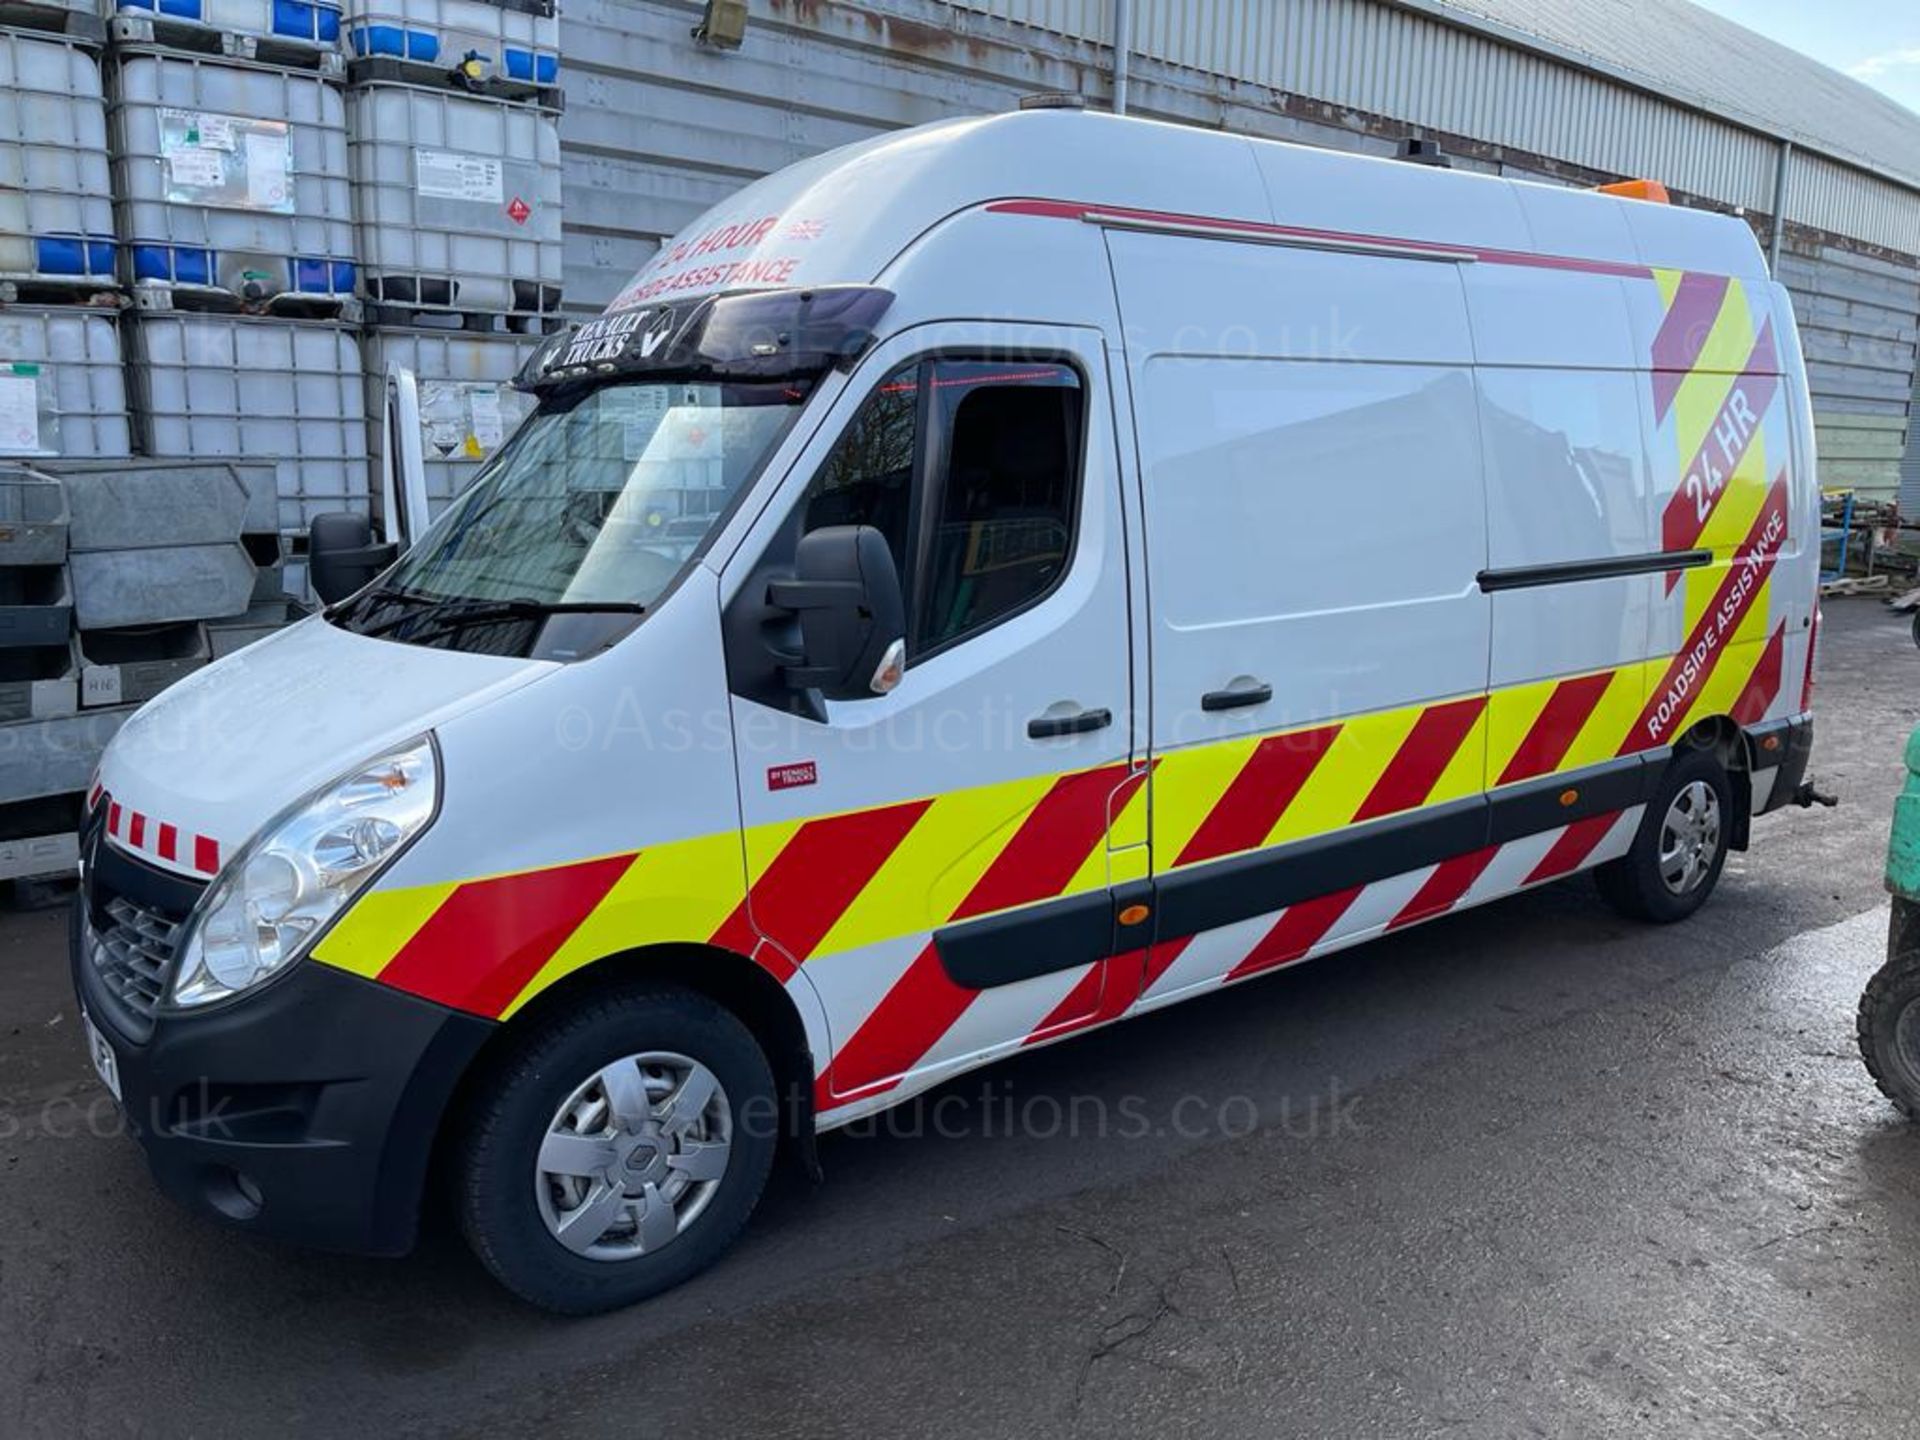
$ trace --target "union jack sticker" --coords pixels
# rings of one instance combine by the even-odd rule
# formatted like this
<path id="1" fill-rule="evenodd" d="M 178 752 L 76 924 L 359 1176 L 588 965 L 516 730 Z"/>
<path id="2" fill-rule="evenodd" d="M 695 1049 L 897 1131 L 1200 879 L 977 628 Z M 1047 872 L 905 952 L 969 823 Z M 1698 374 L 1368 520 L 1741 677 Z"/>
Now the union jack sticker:
<path id="1" fill-rule="evenodd" d="M 824 222 L 820 220 L 801 220 L 790 224 L 785 232 L 788 239 L 800 241 L 809 241 L 819 238 L 825 227 Z"/>

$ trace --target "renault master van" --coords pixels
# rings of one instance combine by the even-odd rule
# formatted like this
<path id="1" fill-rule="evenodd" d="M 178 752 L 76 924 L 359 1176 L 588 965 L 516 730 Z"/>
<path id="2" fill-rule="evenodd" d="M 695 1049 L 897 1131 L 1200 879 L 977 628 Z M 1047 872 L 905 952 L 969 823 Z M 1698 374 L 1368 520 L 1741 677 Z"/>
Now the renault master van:
<path id="1" fill-rule="evenodd" d="M 985 1063 L 1584 870 L 1631 914 L 1676 922 L 1702 906 L 1754 817 L 1803 793 L 1816 622 L 1817 492 L 1805 370 L 1790 307 L 1743 223 L 1687 209 L 1086 113 L 1034 112 L 913 128 L 811 160 L 749 187 L 666 245 L 602 316 L 546 343 L 521 379 L 538 405 L 471 487 L 391 563 L 363 527 L 315 527 L 313 560 L 330 608 L 179 683 L 124 725 L 91 787 L 71 963 L 93 1054 L 168 1194 L 249 1230 L 344 1250 L 394 1254 L 413 1242 L 431 1164 L 450 1168 L 461 1223 L 485 1266 L 522 1297 L 567 1312 L 631 1303 L 708 1265 L 748 1219 L 776 1153 Z"/>

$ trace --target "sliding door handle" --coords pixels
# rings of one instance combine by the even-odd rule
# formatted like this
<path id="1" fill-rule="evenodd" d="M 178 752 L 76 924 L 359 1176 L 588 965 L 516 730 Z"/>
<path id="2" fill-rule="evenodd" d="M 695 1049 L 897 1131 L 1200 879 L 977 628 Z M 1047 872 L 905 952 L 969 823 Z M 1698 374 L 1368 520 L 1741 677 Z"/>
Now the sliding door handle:
<path id="1" fill-rule="evenodd" d="M 1041 715 L 1030 720 L 1027 727 L 1028 737 L 1037 739 L 1058 737 L 1087 733 L 1105 728 L 1112 723 L 1112 712 L 1104 707 L 1057 715 Z"/>
<path id="2" fill-rule="evenodd" d="M 1261 705 L 1271 701 L 1273 693 L 1271 685 L 1257 682 L 1240 682 L 1230 688 L 1208 692 L 1202 696 L 1201 704 L 1203 711 L 1214 712 Z"/>

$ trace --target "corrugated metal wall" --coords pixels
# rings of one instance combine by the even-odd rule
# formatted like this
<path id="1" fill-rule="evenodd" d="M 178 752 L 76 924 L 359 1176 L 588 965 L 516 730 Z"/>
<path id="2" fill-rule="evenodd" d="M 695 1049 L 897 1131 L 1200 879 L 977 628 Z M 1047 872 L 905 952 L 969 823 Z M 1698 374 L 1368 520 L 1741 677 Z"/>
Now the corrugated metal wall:
<path id="1" fill-rule="evenodd" d="M 834 145 L 934 118 L 1010 108 L 1021 94 L 1053 88 L 1104 96 L 1109 82 L 1109 0 L 756 0 L 746 46 L 728 55 L 693 45 L 688 34 L 701 9 L 693 0 L 569 0 L 561 16 L 569 102 L 564 122 L 567 308 L 596 312 L 661 240 L 749 179 Z M 1305 143 L 1386 152 L 1398 127 L 1370 125 L 1363 111 L 1606 172 L 1658 174 L 1678 187 L 1764 211 L 1770 206 L 1777 149 L 1765 138 L 1541 57 L 1369 0 L 1138 0 L 1133 106 L 1140 113 Z M 1920 318 L 1920 271 L 1835 247 L 1791 252 L 1782 262 L 1806 335 L 1829 482 L 1892 494 L 1905 441 Z M 1803 155 L 1790 195 L 1792 218 L 1901 250 L 1920 249 L 1920 197 L 1814 155 Z M 1276 105 L 1275 92 L 1316 103 Z M 1506 172 L 1530 173 L 1518 157 Z"/>

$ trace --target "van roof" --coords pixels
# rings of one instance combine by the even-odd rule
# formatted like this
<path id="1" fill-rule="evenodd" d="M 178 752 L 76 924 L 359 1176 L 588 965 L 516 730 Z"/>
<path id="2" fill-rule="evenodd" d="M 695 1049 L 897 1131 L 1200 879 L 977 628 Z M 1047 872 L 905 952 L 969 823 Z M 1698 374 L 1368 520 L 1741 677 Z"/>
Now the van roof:
<path id="1" fill-rule="evenodd" d="M 751 184 L 667 242 L 608 308 L 614 309 L 726 290 L 875 281 L 914 240 L 953 214 L 985 206 L 1008 215 L 1232 228 L 1326 243 L 1440 248 L 1604 273 L 1644 274 L 1653 269 L 1704 271 L 1764 282 L 1766 266 L 1752 231 L 1738 219 L 1686 208 L 1095 112 L 1040 110 L 938 122 L 887 134 L 810 158 Z"/>

